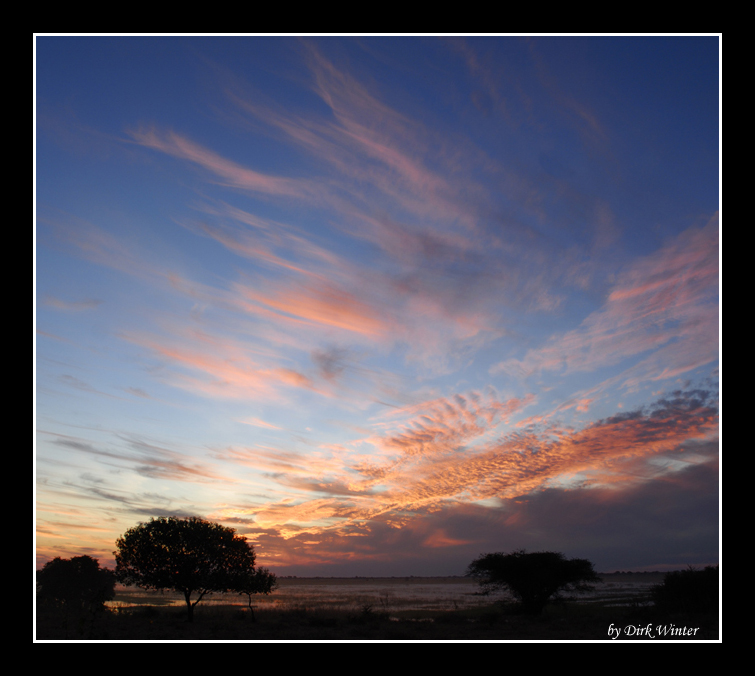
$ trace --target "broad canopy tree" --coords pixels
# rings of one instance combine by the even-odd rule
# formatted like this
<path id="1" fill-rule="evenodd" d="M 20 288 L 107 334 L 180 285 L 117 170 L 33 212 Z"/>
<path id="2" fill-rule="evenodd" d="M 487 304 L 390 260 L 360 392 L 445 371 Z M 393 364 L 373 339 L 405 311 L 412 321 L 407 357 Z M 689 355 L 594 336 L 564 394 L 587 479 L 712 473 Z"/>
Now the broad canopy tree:
<path id="1" fill-rule="evenodd" d="M 255 569 L 255 551 L 244 536 L 237 535 L 234 529 L 196 517 L 182 519 L 174 517 L 161 517 L 131 528 L 116 542 L 116 576 L 120 582 L 149 589 L 170 589 L 183 593 L 187 605 L 188 621 L 192 621 L 194 608 L 203 597 L 214 592 L 269 593 L 275 588 L 275 576 L 264 569 Z M 193 593 L 197 594 L 196 600 L 192 601 Z"/>
<path id="2" fill-rule="evenodd" d="M 518 550 L 510 553 L 503 552 L 484 554 L 469 565 L 466 575 L 477 579 L 484 593 L 500 590 L 508 590 L 518 602 L 523 612 L 529 614 L 540 614 L 550 599 L 562 591 L 586 591 L 592 589 L 591 583 L 600 581 L 590 561 L 586 559 L 568 559 L 560 552 L 536 552 L 528 553 L 524 550 Z"/>

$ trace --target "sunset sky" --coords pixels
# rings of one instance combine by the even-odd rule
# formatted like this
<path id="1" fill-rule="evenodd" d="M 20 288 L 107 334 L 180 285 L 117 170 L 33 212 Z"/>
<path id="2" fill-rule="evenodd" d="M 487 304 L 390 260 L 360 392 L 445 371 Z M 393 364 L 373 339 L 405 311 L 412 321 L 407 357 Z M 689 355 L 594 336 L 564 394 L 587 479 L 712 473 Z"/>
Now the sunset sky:
<path id="1" fill-rule="evenodd" d="M 719 37 L 36 37 L 35 422 L 37 564 L 87 553 L 112 568 L 115 540 L 128 528 L 157 516 L 199 516 L 234 527 L 254 544 L 260 563 L 280 575 L 455 575 L 484 551 L 551 550 L 592 560 L 599 571 L 676 568 L 719 563 Z"/>

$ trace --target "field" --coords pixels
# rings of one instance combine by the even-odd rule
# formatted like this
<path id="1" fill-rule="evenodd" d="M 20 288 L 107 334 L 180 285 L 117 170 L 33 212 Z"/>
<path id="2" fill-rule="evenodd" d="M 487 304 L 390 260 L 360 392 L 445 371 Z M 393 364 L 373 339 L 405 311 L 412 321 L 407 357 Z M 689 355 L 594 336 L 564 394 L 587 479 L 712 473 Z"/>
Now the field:
<path id="1" fill-rule="evenodd" d="M 194 622 L 187 623 L 184 599 L 175 593 L 148 592 L 135 588 L 119 588 L 107 611 L 88 617 L 74 617 L 59 611 L 39 611 L 37 619 L 37 640 L 245 640 L 249 641 L 340 640 L 362 641 L 379 640 L 459 641 L 470 640 L 597 640 L 675 639 L 718 640 L 718 617 L 662 616 L 649 604 L 649 588 L 664 578 L 662 574 L 603 574 L 603 582 L 590 593 L 552 603 L 541 617 L 519 616 L 505 599 L 479 596 L 475 582 L 465 578 L 283 578 L 273 595 L 254 598 L 254 615 L 248 610 L 246 597 L 223 595 L 206 596 L 196 608 Z"/>

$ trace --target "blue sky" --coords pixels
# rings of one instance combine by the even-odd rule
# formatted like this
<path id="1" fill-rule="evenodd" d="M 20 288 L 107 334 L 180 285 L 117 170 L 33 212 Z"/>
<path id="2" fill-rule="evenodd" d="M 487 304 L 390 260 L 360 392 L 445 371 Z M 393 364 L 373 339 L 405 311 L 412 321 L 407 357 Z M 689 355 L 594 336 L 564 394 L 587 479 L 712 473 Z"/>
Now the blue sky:
<path id="1" fill-rule="evenodd" d="M 719 37 L 36 37 L 36 545 L 39 565 L 55 556 L 92 555 L 111 565 L 114 541 L 126 529 L 155 515 L 201 516 L 232 526 L 255 544 L 260 562 L 281 574 L 385 575 L 460 574 L 480 552 L 547 549 L 592 559 L 599 570 L 663 568 L 717 563 L 719 535 Z"/>

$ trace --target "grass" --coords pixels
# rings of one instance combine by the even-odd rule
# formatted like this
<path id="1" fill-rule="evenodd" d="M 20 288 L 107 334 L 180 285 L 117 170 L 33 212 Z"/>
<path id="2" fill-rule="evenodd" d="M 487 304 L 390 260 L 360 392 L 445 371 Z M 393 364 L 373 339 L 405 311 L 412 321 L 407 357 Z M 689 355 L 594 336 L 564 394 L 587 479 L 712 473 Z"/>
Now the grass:
<path id="1" fill-rule="evenodd" d="M 60 609 L 38 608 L 36 628 L 37 640 L 246 641 L 540 641 L 611 640 L 609 628 L 621 630 L 617 640 L 645 639 L 648 625 L 656 639 L 719 640 L 718 612 L 697 613 L 662 610 L 651 603 L 652 586 L 664 580 L 664 574 L 603 574 L 604 581 L 592 593 L 550 604 L 541 617 L 527 617 L 517 613 L 516 608 L 477 594 L 477 585 L 465 578 L 282 578 L 280 587 L 273 595 L 255 598 L 254 622 L 241 597 L 218 595 L 207 597 L 196 607 L 193 624 L 186 621 L 186 609 L 180 594 L 148 592 L 132 587 L 118 588 L 112 607 L 99 613 L 79 616 Z M 697 629 L 693 635 L 658 637 L 658 627 Z"/>
<path id="2" fill-rule="evenodd" d="M 620 608 L 599 603 L 564 603 L 548 605 L 542 616 L 530 617 L 518 615 L 513 607 L 498 604 L 466 609 L 437 611 L 423 610 L 384 612 L 378 607 L 366 604 L 360 610 L 301 608 L 278 609 L 267 607 L 255 610 L 256 621 L 251 621 L 248 611 L 237 606 L 196 606 L 194 622 L 187 623 L 185 609 L 178 607 L 139 606 L 106 610 L 88 617 L 72 617 L 57 609 L 39 610 L 37 616 L 37 640 L 64 640 L 243 641 L 376 641 L 437 641 L 610 640 L 608 630 L 611 625 L 623 629 L 619 640 L 647 638 L 637 631 L 650 625 L 655 635 L 658 627 L 697 628 L 695 635 L 673 639 L 718 640 L 718 616 L 704 615 L 669 615 L 643 604 Z"/>

